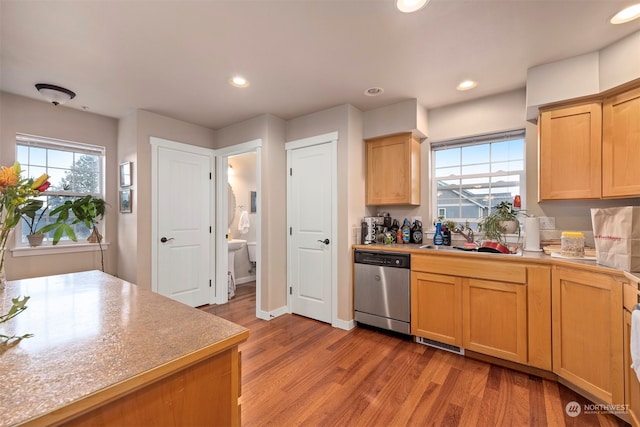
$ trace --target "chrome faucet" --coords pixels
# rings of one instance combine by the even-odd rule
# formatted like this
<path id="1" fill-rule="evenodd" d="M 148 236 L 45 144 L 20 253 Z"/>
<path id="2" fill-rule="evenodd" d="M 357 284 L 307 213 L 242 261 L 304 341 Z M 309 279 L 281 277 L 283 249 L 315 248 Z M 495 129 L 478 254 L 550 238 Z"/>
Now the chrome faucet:
<path id="1" fill-rule="evenodd" d="M 460 234 L 465 238 L 467 242 L 472 243 L 474 242 L 474 233 L 472 229 L 466 226 L 467 234 L 461 229 L 457 227 L 452 231 L 455 233 Z"/>

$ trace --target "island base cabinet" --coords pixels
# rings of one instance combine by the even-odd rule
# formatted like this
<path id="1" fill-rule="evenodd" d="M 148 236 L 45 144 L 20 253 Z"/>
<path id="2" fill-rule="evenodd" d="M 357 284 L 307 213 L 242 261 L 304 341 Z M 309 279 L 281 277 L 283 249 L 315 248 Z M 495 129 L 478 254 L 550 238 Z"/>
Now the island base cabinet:
<path id="1" fill-rule="evenodd" d="M 457 277 L 418 272 L 412 272 L 411 303 L 411 331 L 413 335 L 433 340 L 458 347 L 462 346 L 461 305 L 462 279 Z"/>
<path id="2" fill-rule="evenodd" d="M 82 427 L 103 426 L 152 426 L 156 427 L 217 426 L 240 426 L 240 412 L 238 403 L 240 367 L 237 347 L 222 352 L 163 378 L 109 402 L 61 425 Z"/>
<path id="3" fill-rule="evenodd" d="M 465 349 L 524 364 L 527 364 L 527 322 L 526 285 L 521 285 L 473 279 L 466 279 L 463 288 L 463 345 Z"/>
<path id="4" fill-rule="evenodd" d="M 624 404 L 622 323 L 622 285 L 609 275 L 595 273 L 564 267 L 555 267 L 552 274 L 552 336 L 553 370 L 556 374 L 604 403 L 615 404 Z"/>

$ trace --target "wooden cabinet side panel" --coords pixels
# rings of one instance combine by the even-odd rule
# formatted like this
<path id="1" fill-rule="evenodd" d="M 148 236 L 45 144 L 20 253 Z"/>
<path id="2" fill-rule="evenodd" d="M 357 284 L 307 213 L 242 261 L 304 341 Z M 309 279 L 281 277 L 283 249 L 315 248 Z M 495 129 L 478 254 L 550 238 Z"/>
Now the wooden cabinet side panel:
<path id="1" fill-rule="evenodd" d="M 413 335 L 430 339 L 447 344 L 458 346 L 462 346 L 461 286 L 461 282 L 459 278 L 424 273 L 412 272 L 411 301 L 411 331 Z"/>
<path id="2" fill-rule="evenodd" d="M 625 385 L 625 402 L 628 406 L 628 413 L 632 426 L 640 426 L 640 383 L 635 371 L 631 366 L 630 342 L 631 324 L 631 313 L 625 310 L 624 315 L 624 336 L 623 343 L 624 349 Z"/>
<path id="3" fill-rule="evenodd" d="M 418 139 L 414 136 L 411 137 L 411 169 L 410 173 L 411 187 L 411 202 L 412 205 L 420 205 L 421 201 L 421 145 Z"/>
<path id="4" fill-rule="evenodd" d="M 553 369 L 558 375 L 586 391 L 608 403 L 622 403 L 623 398 L 622 347 L 622 295 L 621 284 L 616 282 L 611 276 L 563 268 L 554 268 L 552 275 L 552 319 L 553 341 Z"/>
<path id="5" fill-rule="evenodd" d="M 117 425 L 170 427 L 187 426 L 240 426 L 238 406 L 238 358 L 237 347 L 214 356 L 104 405 L 65 423 L 65 426 L 89 427 L 94 426 L 113 426 Z"/>
<path id="6" fill-rule="evenodd" d="M 467 349 L 485 354 L 520 363 L 527 364 L 527 329 L 526 286 L 472 279 L 465 279 L 463 286 L 463 346 Z"/>
<path id="7" fill-rule="evenodd" d="M 528 358 L 528 365 L 549 371 L 553 370 L 551 357 L 552 351 L 551 326 L 551 269 L 547 266 L 530 266 L 526 268 L 528 273 L 527 292 Z"/>
<path id="8" fill-rule="evenodd" d="M 603 172 L 603 197 L 637 197 L 640 193 L 640 139 L 640 87 L 606 99 L 603 106 L 603 148 L 602 152 Z"/>
<path id="9" fill-rule="evenodd" d="M 540 118 L 539 161 L 539 196 L 541 200 L 590 199 L 601 197 L 601 167 L 602 111 L 600 103 L 592 103 L 553 110 L 543 111 Z"/>

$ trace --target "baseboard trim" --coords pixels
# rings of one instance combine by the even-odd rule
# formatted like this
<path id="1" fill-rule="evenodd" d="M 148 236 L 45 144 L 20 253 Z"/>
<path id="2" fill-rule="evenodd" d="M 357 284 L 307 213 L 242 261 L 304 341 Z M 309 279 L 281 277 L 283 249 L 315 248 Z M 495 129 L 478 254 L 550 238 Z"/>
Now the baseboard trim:
<path id="1" fill-rule="evenodd" d="M 242 284 L 256 281 L 256 276 L 254 275 L 252 276 L 248 276 L 240 278 L 236 278 L 236 285 L 240 285 Z"/>
<path id="2" fill-rule="evenodd" d="M 355 328 L 356 324 L 355 320 L 346 321 L 339 319 L 335 319 L 332 324 L 333 327 L 345 330 L 350 330 L 354 328 Z"/>
<path id="3" fill-rule="evenodd" d="M 287 306 L 285 306 L 269 312 L 258 310 L 257 309 L 256 316 L 257 317 L 263 320 L 270 320 L 274 318 L 278 317 L 289 312 Z"/>

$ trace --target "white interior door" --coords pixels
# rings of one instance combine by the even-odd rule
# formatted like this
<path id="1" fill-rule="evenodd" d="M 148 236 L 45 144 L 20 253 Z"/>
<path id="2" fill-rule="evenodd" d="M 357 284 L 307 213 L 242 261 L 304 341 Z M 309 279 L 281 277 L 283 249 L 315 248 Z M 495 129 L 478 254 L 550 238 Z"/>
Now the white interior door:
<path id="1" fill-rule="evenodd" d="M 289 270 L 290 304 L 291 312 L 332 324 L 333 306 L 333 288 L 332 284 L 333 256 L 333 208 L 334 198 L 333 191 L 334 163 L 332 159 L 334 149 L 330 142 L 288 150 L 289 175 L 288 180 L 288 215 L 290 231 L 289 252 Z"/>
<path id="2" fill-rule="evenodd" d="M 157 239 L 157 292 L 194 307 L 209 303 L 210 296 L 212 255 L 211 246 L 211 204 L 213 188 L 211 177 L 213 155 L 201 152 L 197 148 L 176 149 L 159 146 L 157 154 L 157 229 L 154 235 Z"/>

